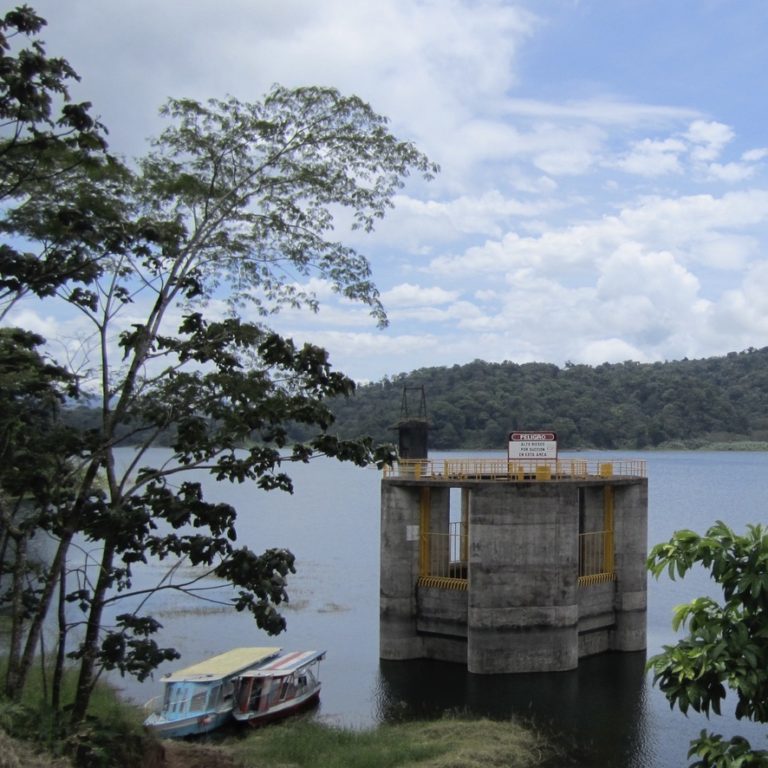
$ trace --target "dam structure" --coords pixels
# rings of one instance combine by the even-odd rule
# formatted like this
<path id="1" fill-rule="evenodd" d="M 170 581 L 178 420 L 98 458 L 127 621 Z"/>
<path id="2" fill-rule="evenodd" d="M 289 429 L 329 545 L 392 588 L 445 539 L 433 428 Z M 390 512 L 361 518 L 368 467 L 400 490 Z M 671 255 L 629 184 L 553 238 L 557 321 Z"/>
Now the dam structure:
<path id="1" fill-rule="evenodd" d="M 470 673 L 486 674 L 561 671 L 577 668 L 580 658 L 608 651 L 634 652 L 646 649 L 647 576 L 646 571 L 648 490 L 645 461 L 581 459 L 577 454 L 567 459 L 456 459 L 403 458 L 385 473 L 381 481 L 380 657 L 387 660 L 434 659 L 465 664 Z"/>

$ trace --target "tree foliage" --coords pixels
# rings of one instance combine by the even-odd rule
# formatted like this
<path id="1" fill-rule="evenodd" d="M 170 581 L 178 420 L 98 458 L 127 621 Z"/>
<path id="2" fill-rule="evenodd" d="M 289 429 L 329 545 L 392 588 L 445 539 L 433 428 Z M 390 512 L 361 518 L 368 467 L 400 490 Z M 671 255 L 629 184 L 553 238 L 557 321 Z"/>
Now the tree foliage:
<path id="1" fill-rule="evenodd" d="M 51 444 L 65 472 L 49 479 L 46 500 L 33 500 L 35 515 L 56 542 L 55 553 L 45 567 L 25 571 L 28 610 L 16 617 L 14 631 L 27 633 L 16 649 L 5 692 L 19 698 L 49 610 L 59 594 L 59 655 L 77 625 L 83 638 L 70 655 L 79 661 L 79 683 L 70 723 L 81 723 L 100 671 L 113 669 L 143 679 L 162 661 L 178 654 L 153 640 L 160 625 L 147 611 L 148 600 L 156 589 L 194 593 L 207 575 L 223 579 L 233 588 L 227 604 L 252 614 L 259 627 L 276 634 L 286 625 L 277 607 L 287 598 L 287 576 L 294 571 L 294 557 L 286 548 L 257 553 L 237 541 L 237 511 L 229 505 L 207 501 L 190 470 L 207 471 L 220 481 L 253 481 L 264 490 L 293 489 L 286 465 L 322 454 L 361 464 L 389 461 L 392 450 L 367 438 L 342 440 L 329 431 L 334 420 L 327 400 L 352 394 L 354 382 L 332 368 L 326 351 L 310 344 L 299 346 L 269 329 L 264 319 L 286 305 L 316 310 L 317 298 L 300 286 L 307 276 L 321 280 L 346 298 L 365 303 L 380 326 L 387 321 L 365 256 L 332 236 L 343 218 L 355 229 L 371 230 L 411 171 L 429 178 L 437 169 L 415 147 L 392 136 L 384 119 L 362 101 L 328 88 L 286 89 L 275 85 L 261 102 L 170 100 L 162 111 L 169 124 L 133 171 L 105 155 L 102 141 L 88 142 L 82 126 L 50 119 L 50 104 L 41 99 L 41 113 L 22 118 L 11 148 L 20 169 L 48 163 L 49 144 L 35 142 L 40 122 L 54 138 L 63 173 L 27 174 L 19 185 L 5 172 L 13 198 L 2 220 L 2 232 L 41 246 L 35 254 L 7 253 L 13 279 L 3 284 L 6 311 L 30 292 L 79 316 L 90 330 L 79 349 L 45 382 L 43 359 L 33 351 L 41 340 L 19 337 L 16 351 L 29 354 L 44 396 L 74 381 L 97 400 L 98 418 L 85 433 L 61 426 L 71 438 Z M 169 577 L 147 594 L 133 589 L 133 569 L 150 558 L 170 563 Z M 69 556 L 76 539 L 99 545 L 96 566 L 79 564 Z M 158 467 L 149 461 L 147 452 L 159 435 L 169 435 L 172 458 Z M 76 75 L 60 60 L 57 80 L 38 83 L 43 94 L 66 95 L 59 81 Z M 127 468 L 119 464 L 114 450 L 130 442 L 135 451 Z M 289 446 L 288 425 L 300 425 L 306 438 Z M 198 568 L 188 581 L 176 575 L 181 561 Z M 14 588 L 7 600 L 22 599 Z"/>
<path id="2" fill-rule="evenodd" d="M 29 243 L 30 250 L 21 250 L 19 245 L 6 240 L 0 244 L 0 300 L 5 305 L 2 314 L 21 296 L 29 293 L 50 297 L 57 286 L 69 281 L 89 281 L 99 266 L 81 252 L 81 242 L 93 236 L 96 228 L 93 218 L 104 213 L 100 200 L 91 196 L 81 182 L 83 175 L 113 165 L 106 152 L 105 129 L 90 113 L 90 102 L 74 103 L 69 98 L 69 85 L 80 78 L 65 59 L 47 56 L 43 43 L 37 36 L 46 22 L 26 5 L 7 12 L 0 20 L 0 124 L 2 131 L 0 142 L 0 201 L 17 214 L 45 188 L 49 202 L 48 220 L 51 224 L 44 237 Z M 5 220 L 0 223 L 0 232 L 11 233 L 14 227 Z"/>
<path id="3" fill-rule="evenodd" d="M 728 691 L 735 696 L 735 717 L 763 723 L 768 722 L 768 531 L 762 525 L 750 525 L 744 535 L 738 535 L 722 522 L 717 522 L 703 536 L 687 530 L 678 531 L 668 542 L 656 545 L 649 555 L 648 568 L 657 578 L 666 571 L 671 579 L 682 578 L 694 567 L 704 567 L 722 591 L 722 600 L 702 596 L 674 609 L 673 629 L 686 629 L 687 635 L 649 660 L 655 683 L 673 706 L 685 713 L 690 709 L 707 714 L 720 714 Z M 704 732 L 692 744 L 689 755 L 700 758 L 694 765 L 702 768 L 739 765 L 768 766 L 768 751 L 754 750 L 746 740 L 739 737 L 726 741 L 719 736 Z"/>

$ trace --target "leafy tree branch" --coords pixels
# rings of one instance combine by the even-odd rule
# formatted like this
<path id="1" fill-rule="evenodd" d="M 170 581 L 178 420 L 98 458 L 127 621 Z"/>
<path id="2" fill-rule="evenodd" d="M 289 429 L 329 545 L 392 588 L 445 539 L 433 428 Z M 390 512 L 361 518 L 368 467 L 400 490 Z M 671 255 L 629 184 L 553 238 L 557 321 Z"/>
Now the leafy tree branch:
<path id="1" fill-rule="evenodd" d="M 675 609 L 672 628 L 687 630 L 687 635 L 649 660 L 648 667 L 654 671 L 654 681 L 670 702 L 684 713 L 691 709 L 697 712 L 720 715 L 728 692 L 735 696 L 735 717 L 768 723 L 768 531 L 762 525 L 749 525 L 745 534 L 739 535 L 719 520 L 703 536 L 687 530 L 679 531 L 667 542 L 656 545 L 651 551 L 648 561 L 649 571 L 658 578 L 666 572 L 671 579 L 682 578 L 693 568 L 704 567 L 722 591 L 722 599 L 699 597 Z M 739 737 L 725 742 L 721 736 L 704 732 L 692 743 L 689 755 L 701 758 L 694 766 L 768 765 L 768 752 L 753 749 L 747 740 Z"/>

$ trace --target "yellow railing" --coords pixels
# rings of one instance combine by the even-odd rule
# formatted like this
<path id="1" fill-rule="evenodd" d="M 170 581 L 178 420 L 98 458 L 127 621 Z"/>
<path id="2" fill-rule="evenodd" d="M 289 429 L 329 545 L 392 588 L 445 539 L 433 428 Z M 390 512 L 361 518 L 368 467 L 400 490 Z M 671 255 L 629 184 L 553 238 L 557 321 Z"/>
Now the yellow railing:
<path id="1" fill-rule="evenodd" d="M 645 461 L 633 461 L 590 462 L 582 459 L 546 462 L 531 462 L 487 460 L 450 460 L 426 460 L 400 462 L 397 469 L 406 469 L 408 477 L 430 479 L 469 479 L 546 481 L 558 478 L 583 478 L 591 476 L 604 479 L 622 476 L 645 477 Z M 463 513 L 461 521 L 448 523 L 447 531 L 431 531 L 431 486 L 423 485 L 420 494 L 420 523 L 419 584 L 423 586 L 465 590 L 468 586 L 468 520 Z M 607 482 L 603 488 L 603 530 L 578 533 L 578 586 L 589 586 L 615 580 L 614 535 L 614 487 Z"/>
<path id="2" fill-rule="evenodd" d="M 419 585 L 424 586 L 467 590 L 467 535 L 466 522 L 451 522 L 447 533 L 431 532 L 422 528 L 421 539 L 420 570 Z"/>
<path id="3" fill-rule="evenodd" d="M 449 533 L 423 531 L 421 535 L 421 549 L 419 586 L 466 590 L 468 585 L 467 540 L 466 524 L 460 522 L 449 523 Z M 613 530 L 600 531 L 579 534 L 579 561 L 578 584 L 583 587 L 615 580 Z"/>
<path id="4" fill-rule="evenodd" d="M 613 530 L 605 530 L 579 534 L 579 573 L 578 582 L 581 587 L 615 580 Z"/>
<path id="5" fill-rule="evenodd" d="M 588 478 L 615 478 L 619 477 L 646 478 L 646 462 L 642 460 L 610 460 L 569 458 L 552 460 L 462 459 L 431 459 L 401 460 L 391 467 L 385 468 L 385 477 L 422 480 L 469 480 L 534 482 Z"/>

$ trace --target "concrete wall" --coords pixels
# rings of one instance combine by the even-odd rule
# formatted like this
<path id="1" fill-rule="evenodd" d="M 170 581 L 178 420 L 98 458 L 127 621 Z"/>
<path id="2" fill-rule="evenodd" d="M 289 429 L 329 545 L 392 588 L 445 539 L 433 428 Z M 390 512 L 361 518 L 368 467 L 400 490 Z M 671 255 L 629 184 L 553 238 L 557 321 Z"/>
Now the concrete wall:
<path id="1" fill-rule="evenodd" d="M 580 658 L 612 650 L 616 624 L 615 606 L 617 589 L 617 582 L 606 582 L 578 588 L 578 609 L 579 613 L 578 632 L 578 654 Z"/>
<path id="2" fill-rule="evenodd" d="M 466 664 L 467 654 L 467 616 L 468 592 L 463 590 L 455 590 L 430 587 L 419 587 L 417 591 L 417 631 L 421 634 L 423 651 L 423 657 Z"/>

